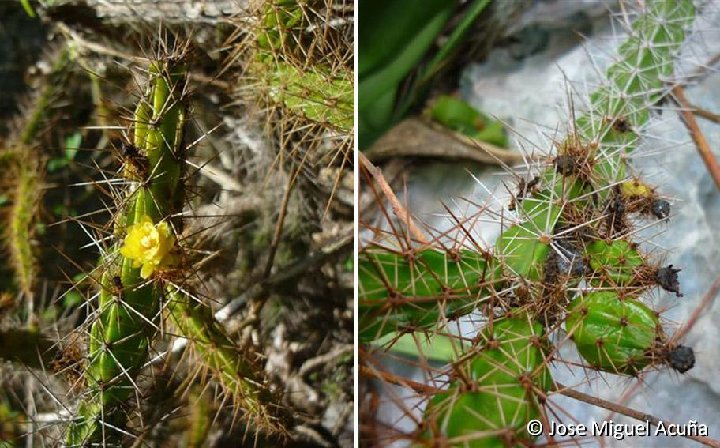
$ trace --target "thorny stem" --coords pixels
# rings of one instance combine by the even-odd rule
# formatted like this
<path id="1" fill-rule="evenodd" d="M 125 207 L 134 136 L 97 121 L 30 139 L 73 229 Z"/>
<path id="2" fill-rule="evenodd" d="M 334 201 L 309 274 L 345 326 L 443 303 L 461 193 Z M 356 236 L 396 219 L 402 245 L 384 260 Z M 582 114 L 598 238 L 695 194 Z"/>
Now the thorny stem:
<path id="1" fill-rule="evenodd" d="M 694 310 L 687 322 L 679 329 L 675 332 L 668 342 L 669 345 L 672 346 L 681 340 L 694 326 L 701 315 L 712 302 L 720 290 L 720 274 L 719 274 Z M 636 382 L 627 390 L 626 390 L 618 401 L 619 404 L 627 403 L 639 389 L 641 382 Z M 615 412 L 611 412 L 606 419 L 611 419 Z"/>
<path id="2" fill-rule="evenodd" d="M 265 280 L 258 283 L 238 297 L 234 299 L 214 313 L 214 317 L 218 322 L 223 323 L 233 315 L 246 303 L 256 301 L 262 296 L 266 296 L 273 287 L 289 280 L 297 278 L 305 273 L 309 267 L 318 266 L 339 255 L 352 249 L 353 237 L 349 235 L 336 243 L 325 248 L 321 252 L 313 254 L 297 262 L 284 266 Z M 168 350 L 160 353 L 148 361 L 143 367 L 156 364 L 164 359 L 168 354 L 179 352 L 186 347 L 188 340 L 184 338 L 177 338 Z"/>
<path id="3" fill-rule="evenodd" d="M 646 413 L 596 397 L 580 392 L 556 382 L 555 391 L 561 394 L 574 399 L 580 401 L 615 412 L 640 421 L 647 421 L 653 426 L 658 426 L 660 419 L 650 414 Z M 709 447 L 720 448 L 720 441 L 718 440 L 703 436 L 687 435 L 683 436 Z"/>
<path id="4" fill-rule="evenodd" d="M 681 107 L 679 111 L 685 125 L 689 131 L 700 155 L 716 185 L 720 190 L 720 166 L 714 156 L 708 142 L 701 131 L 699 126 L 693 114 L 693 108 L 689 103 L 686 97 L 682 86 L 678 85 L 673 88 L 673 94 L 676 100 Z"/>

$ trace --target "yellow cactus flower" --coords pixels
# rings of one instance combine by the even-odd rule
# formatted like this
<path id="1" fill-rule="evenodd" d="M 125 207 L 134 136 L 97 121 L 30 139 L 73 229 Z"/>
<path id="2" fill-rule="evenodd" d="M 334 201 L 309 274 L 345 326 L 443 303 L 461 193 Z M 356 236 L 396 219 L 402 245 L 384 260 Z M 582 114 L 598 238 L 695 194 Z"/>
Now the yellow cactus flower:
<path id="1" fill-rule="evenodd" d="M 162 221 L 155 225 L 148 216 L 144 216 L 140 221 L 130 226 L 122 248 L 120 250 L 121 254 L 127 258 L 133 261 L 133 268 L 141 267 L 141 277 L 145 279 L 149 278 L 155 270 L 171 263 L 172 259 L 171 251 L 175 243 L 175 238 L 170 227 L 166 221 Z"/>

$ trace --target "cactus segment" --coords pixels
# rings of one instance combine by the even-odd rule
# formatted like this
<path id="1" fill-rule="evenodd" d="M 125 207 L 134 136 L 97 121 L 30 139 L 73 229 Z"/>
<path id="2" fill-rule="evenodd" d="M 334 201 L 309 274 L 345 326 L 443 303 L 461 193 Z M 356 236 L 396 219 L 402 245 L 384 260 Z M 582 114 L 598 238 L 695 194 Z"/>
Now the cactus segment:
<path id="1" fill-rule="evenodd" d="M 150 343 L 160 322 L 160 304 L 164 294 L 162 280 L 149 278 L 148 269 L 121 253 L 105 256 L 105 270 L 101 279 L 98 316 L 91 326 L 87 366 L 85 376 L 90 390 L 78 407 L 78 419 L 71 424 L 67 434 L 67 443 L 71 446 L 106 442 L 108 437 L 118 437 L 118 432 L 108 428 L 124 426 L 125 413 L 120 411 L 121 406 L 130 396 L 135 387 L 134 378 L 146 360 Z M 148 90 L 136 109 L 134 127 L 134 144 L 148 160 L 150 178 L 128 194 L 127 201 L 116 222 L 115 233 L 119 241 L 125 240 L 128 230 L 147 222 L 156 224 L 168 216 L 181 210 L 183 191 L 181 177 L 184 161 L 180 156 L 181 137 L 184 124 L 184 105 L 180 100 L 183 69 L 166 62 L 156 62 L 150 65 Z M 114 248 L 120 252 L 120 242 Z"/>
<path id="2" fill-rule="evenodd" d="M 36 222 L 43 192 L 43 171 L 41 159 L 32 153 L 18 155 L 11 169 L 15 180 L 12 202 L 8 215 L 8 225 L 6 229 L 6 243 L 17 284 L 21 292 L 31 297 L 37 274 L 35 247 Z M 23 152 L 31 150 L 28 148 L 23 148 Z"/>
<path id="3" fill-rule="evenodd" d="M 268 75 L 269 96 L 274 101 L 282 104 L 289 110 L 300 114 L 313 121 L 329 123 L 343 132 L 351 132 L 354 123 L 353 110 L 354 94 L 352 80 L 347 73 L 340 72 L 336 74 L 331 73 L 330 69 L 319 66 L 312 69 L 301 70 L 288 63 L 278 61 Z"/>
<path id="4" fill-rule="evenodd" d="M 303 21 L 303 11 L 299 6 L 297 0 L 274 0 L 266 3 L 265 10 L 262 20 L 262 27 L 260 32 L 257 37 L 257 43 L 258 47 L 261 51 L 258 56 L 261 59 L 267 59 L 271 61 L 273 53 L 278 52 L 286 45 L 290 44 L 292 36 L 292 32 L 297 29 L 302 29 Z"/>
<path id="5" fill-rule="evenodd" d="M 536 197 L 524 199 L 521 203 L 521 207 L 531 218 L 526 222 L 514 225 L 505 230 L 499 237 L 496 244 L 497 256 L 503 261 L 495 272 L 496 278 L 501 279 L 507 276 L 517 276 L 536 281 L 541 279 L 544 266 L 550 252 L 551 235 L 560 215 L 560 209 L 548 200 Z"/>
<path id="6" fill-rule="evenodd" d="M 335 66 L 324 60 L 308 65 L 309 54 L 322 53 L 310 43 L 305 30 L 312 25 L 307 12 L 320 5 L 316 2 L 300 2 L 296 0 L 273 0 L 265 3 L 262 7 L 261 19 L 256 38 L 256 58 L 251 64 L 250 70 L 266 91 L 269 100 L 275 104 L 280 105 L 293 114 L 303 116 L 312 122 L 332 127 L 344 133 L 351 132 L 354 125 L 354 92 L 352 71 L 343 66 Z"/>
<path id="7" fill-rule="evenodd" d="M 244 411 L 254 427 L 278 435 L 284 433 L 291 418 L 277 405 L 279 401 L 264 382 L 261 367 L 235 348 L 235 344 L 230 340 L 214 317 L 212 311 L 207 305 L 193 300 L 173 286 L 167 286 L 168 300 L 167 306 L 173 321 L 182 335 L 187 338 L 203 360 L 203 365 L 207 366 L 235 401 L 237 406 Z"/>
<path id="8" fill-rule="evenodd" d="M 546 390 L 551 386 L 550 372 L 547 368 L 543 351 L 544 330 L 542 324 L 535 322 L 531 315 L 519 311 L 516 315 L 493 322 L 481 336 L 481 344 L 486 345 L 471 362 L 471 378 L 483 385 L 487 378 L 492 378 L 492 382 L 496 383 L 517 381 L 522 375 L 528 375 L 539 389 Z M 492 326 L 492 332 L 488 331 Z"/>
<path id="9" fill-rule="evenodd" d="M 662 331 L 656 313 L 645 305 L 634 299 L 621 300 L 615 292 L 593 292 L 577 298 L 570 304 L 569 311 L 565 324 L 566 330 L 571 336 L 580 354 L 591 366 L 610 373 L 634 375 L 638 373 L 652 361 L 654 350 L 658 341 L 662 339 Z"/>
<path id="10" fill-rule="evenodd" d="M 430 249 L 413 252 L 411 256 L 382 249 L 367 249 L 359 254 L 360 341 L 372 341 L 390 332 L 406 329 L 429 329 L 439 324 L 441 309 L 448 316 L 454 313 L 466 314 L 472 310 L 478 302 L 485 279 L 487 262 L 482 254 L 463 248 L 454 256 L 447 252 Z"/>
<path id="11" fill-rule="evenodd" d="M 599 285 L 609 283 L 616 286 L 631 286 L 636 278 L 638 268 L 644 265 L 644 260 L 633 244 L 623 240 L 616 240 L 609 243 L 601 240 L 597 240 L 587 246 L 587 255 L 590 260 L 590 266 L 594 272 L 598 275 L 598 279 L 593 279 L 592 282 Z"/>
<path id="12" fill-rule="evenodd" d="M 526 432 L 527 421 L 541 418 L 541 402 L 552 385 L 552 381 L 541 345 L 543 330 L 542 324 L 532 322 L 532 318 L 526 312 L 515 316 L 495 322 L 492 330 L 483 332 L 484 346 L 475 358 L 470 361 L 470 391 L 460 382 L 454 383 L 447 392 L 439 393 L 432 398 L 425 411 L 425 431 L 420 438 L 433 440 L 437 445 L 480 448 L 513 446 L 532 443 L 535 439 Z"/>
<path id="13" fill-rule="evenodd" d="M 591 97 L 592 108 L 595 114 L 595 119 L 580 120 L 587 125 L 580 127 L 580 133 L 589 140 L 598 135 L 606 136 L 613 127 L 612 120 L 597 121 L 604 117 L 623 118 L 632 127 L 639 127 L 649 119 L 649 107 L 657 103 L 663 93 L 663 84 L 673 73 L 673 57 L 685 38 L 685 28 L 691 24 L 694 18 L 694 8 L 692 0 L 679 1 L 663 0 L 648 3 L 645 12 L 633 22 L 630 37 L 619 47 L 620 60 L 607 69 L 608 86 L 598 89 Z"/>

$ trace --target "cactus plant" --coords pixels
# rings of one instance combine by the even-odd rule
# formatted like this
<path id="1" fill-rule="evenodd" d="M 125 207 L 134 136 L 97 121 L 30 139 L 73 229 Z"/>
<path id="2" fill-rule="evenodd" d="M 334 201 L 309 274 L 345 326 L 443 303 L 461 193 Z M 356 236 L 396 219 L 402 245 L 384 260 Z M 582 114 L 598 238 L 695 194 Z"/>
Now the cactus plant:
<path id="1" fill-rule="evenodd" d="M 105 255 L 105 268 L 100 285 L 98 318 L 91 325 L 88 359 L 85 377 L 89 387 L 88 392 L 79 407 L 78 418 L 68 430 L 67 443 L 74 446 L 106 440 L 106 431 L 110 440 L 117 439 L 117 434 L 107 428 L 124 427 L 125 416 L 120 406 L 133 392 L 134 379 L 147 358 L 150 343 L 159 324 L 159 312 L 164 293 L 161 279 L 150 278 L 156 268 L 168 268 L 168 253 L 175 248 L 175 239 L 167 221 L 178 209 L 178 203 L 182 204 L 183 187 L 180 181 L 183 162 L 181 143 L 185 112 L 182 98 L 184 73 L 182 66 L 159 60 L 150 66 L 148 90 L 135 111 L 133 143 L 147 159 L 149 177 L 128 192 L 122 200 L 126 208 L 118 215 L 115 226 L 116 237 L 125 244 Z"/>
<path id="2" fill-rule="evenodd" d="M 256 429 L 278 433 L 285 431 L 288 417 L 278 420 L 281 409 L 272 403 L 276 398 L 268 390 L 249 354 L 241 354 L 224 334 L 206 304 L 193 303 L 184 289 L 163 277 L 164 273 L 181 271 L 182 250 L 178 236 L 182 228 L 181 213 L 185 198 L 185 149 L 182 143 L 186 112 L 185 69 L 180 58 L 168 58 L 151 62 L 148 72 L 148 86 L 136 109 L 133 121 L 133 145 L 142 164 L 144 177 L 139 180 L 137 166 L 126 164 L 123 169 L 125 176 L 133 181 L 119 200 L 120 211 L 116 216 L 114 233 L 117 243 L 103 257 L 97 316 L 90 328 L 90 337 L 85 378 L 87 385 L 74 420 L 67 432 L 67 445 L 78 446 L 93 443 L 115 443 L 123 433 L 127 417 L 123 405 L 137 389 L 136 377 L 145 364 L 155 334 L 161 325 L 163 308 L 167 308 L 180 333 L 191 341 L 209 369 L 253 422 Z"/>
<path id="3" fill-rule="evenodd" d="M 549 421 L 546 398 L 555 388 L 547 366 L 559 357 L 557 347 L 543 334 L 560 331 L 573 342 L 584 362 L 583 368 L 618 375 L 637 376 L 650 366 L 669 366 L 683 373 L 693 362 L 679 361 L 693 351 L 667 338 L 658 314 L 644 302 L 648 292 L 657 287 L 679 293 L 676 267 L 660 268 L 632 237 L 636 220 L 663 220 L 669 215 L 669 204 L 633 171 L 629 156 L 639 143 L 639 131 L 648 123 L 651 108 L 660 100 L 673 73 L 673 61 L 696 14 L 691 1 L 649 1 L 629 29 L 629 39 L 618 48 L 619 59 L 606 70 L 607 83 L 592 93 L 585 111 L 573 117 L 567 136 L 555 142 L 557 154 L 544 160 L 534 180 L 523 179 L 521 192 L 515 198 L 509 220 L 491 250 L 456 246 L 451 249 L 436 246 L 448 233 L 439 234 L 430 242 L 408 242 L 406 237 L 398 235 L 398 241 L 373 242 L 359 252 L 360 331 L 366 343 L 392 332 L 445 335 L 454 331 L 449 322 L 473 311 L 471 321 L 486 325 L 472 338 L 474 347 L 458 344 L 460 352 L 447 370 L 428 369 L 428 376 L 448 389 L 431 391 L 417 387 L 426 400 L 424 415 L 412 437 L 417 446 L 523 446 L 535 443 L 537 434 L 530 435 L 525 431 L 529 420 Z M 460 232 L 475 243 L 472 230 L 464 224 L 482 216 L 456 220 Z M 444 262 L 422 263 L 428 252 Z M 491 219 L 495 216 L 488 206 L 480 208 Z M 482 263 L 456 263 L 468 259 Z"/>

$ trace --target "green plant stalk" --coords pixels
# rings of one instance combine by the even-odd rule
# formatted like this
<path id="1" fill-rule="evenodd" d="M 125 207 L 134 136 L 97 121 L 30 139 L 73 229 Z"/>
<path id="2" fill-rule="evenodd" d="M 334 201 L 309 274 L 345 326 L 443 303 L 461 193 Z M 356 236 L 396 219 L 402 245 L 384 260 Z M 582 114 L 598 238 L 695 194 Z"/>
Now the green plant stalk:
<path id="1" fill-rule="evenodd" d="M 185 439 L 187 448 L 200 448 L 207 446 L 209 433 L 212 425 L 211 412 L 211 405 L 209 397 L 203 393 L 202 387 L 196 386 L 191 391 L 188 405 L 190 413 L 188 417 L 188 423 Z"/>
<path id="2" fill-rule="evenodd" d="M 220 324 L 216 321 L 210 308 L 201 302 L 195 301 L 173 286 L 168 286 L 168 310 L 174 323 L 184 337 L 188 339 L 202 360 L 203 364 L 222 385 L 237 406 L 245 412 L 245 416 L 254 429 L 277 435 L 281 435 L 286 432 L 291 417 L 278 405 L 279 401 L 264 382 L 264 376 L 260 368 L 245 353 L 239 353 L 235 345 L 224 332 Z"/>
<path id="3" fill-rule="evenodd" d="M 71 49 L 67 45 L 59 50 L 53 61 L 51 68 L 51 73 L 48 80 L 33 101 L 31 108 L 24 113 L 25 119 L 23 126 L 17 138 L 17 142 L 23 145 L 31 145 L 35 140 L 39 132 L 52 111 L 52 101 L 57 96 L 58 89 L 62 84 L 62 79 L 66 75 L 72 61 Z"/>
<path id="4" fill-rule="evenodd" d="M 42 195 L 42 185 L 43 165 L 35 152 L 31 150 L 31 155 L 26 154 L 16 159 L 11 170 L 14 174 L 15 181 L 12 202 L 8 215 L 8 226 L 6 230 L 6 239 L 18 288 L 28 297 L 32 296 L 33 288 L 37 275 L 37 269 L 33 246 L 35 233 L 35 227 Z"/>
<path id="5" fill-rule="evenodd" d="M 133 267 L 133 261 L 119 254 L 112 254 L 105 257 L 106 270 L 102 276 L 99 298 L 99 316 L 91 326 L 88 358 L 85 376 L 89 390 L 78 407 L 77 418 L 71 425 L 67 434 L 67 445 L 78 446 L 88 443 L 105 443 L 120 436 L 114 428 L 123 428 L 126 417 L 120 408 L 135 388 L 134 378 L 147 358 L 149 346 L 159 322 L 160 303 L 164 295 L 163 281 L 153 278 L 145 280 L 141 277 L 141 267 Z M 127 204 L 118 216 L 115 227 L 116 237 L 121 241 L 128 227 L 138 223 L 147 215 L 155 224 L 181 210 L 184 188 L 181 179 L 184 161 L 181 151 L 182 131 L 184 124 L 184 105 L 180 98 L 185 68 L 158 61 L 150 66 L 148 91 L 138 105 L 135 113 L 134 144 L 147 157 L 149 178 L 128 195 Z"/>
<path id="6" fill-rule="evenodd" d="M 37 95 L 33 96 L 31 104 L 24 112 L 20 127 L 7 146 L 0 153 L 0 165 L 11 174 L 8 178 L 12 189 L 12 202 L 8 214 L 8 224 L 5 230 L 5 243 L 9 252 L 17 286 L 27 297 L 31 296 L 37 275 L 36 254 L 33 246 L 40 203 L 43 195 L 43 182 L 45 170 L 45 163 L 39 152 L 34 146 L 37 142 L 38 134 L 52 115 L 52 101 L 56 98 L 58 89 L 62 84 L 71 62 L 71 50 L 66 45 L 55 53 L 50 74 Z"/>

